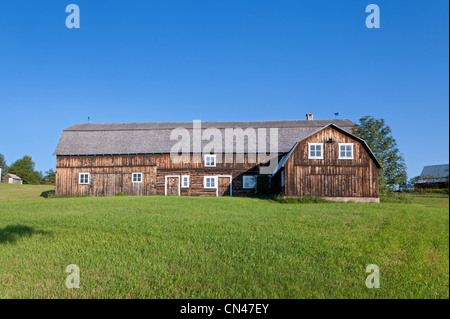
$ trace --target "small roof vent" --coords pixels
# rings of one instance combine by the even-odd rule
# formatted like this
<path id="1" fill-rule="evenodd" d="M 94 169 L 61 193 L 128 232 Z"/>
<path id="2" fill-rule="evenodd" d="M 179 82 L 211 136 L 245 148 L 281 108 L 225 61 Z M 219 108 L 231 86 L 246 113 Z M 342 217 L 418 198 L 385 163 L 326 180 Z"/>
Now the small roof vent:
<path id="1" fill-rule="evenodd" d="M 306 119 L 309 120 L 313 120 L 313 113 L 307 113 L 306 115 Z"/>

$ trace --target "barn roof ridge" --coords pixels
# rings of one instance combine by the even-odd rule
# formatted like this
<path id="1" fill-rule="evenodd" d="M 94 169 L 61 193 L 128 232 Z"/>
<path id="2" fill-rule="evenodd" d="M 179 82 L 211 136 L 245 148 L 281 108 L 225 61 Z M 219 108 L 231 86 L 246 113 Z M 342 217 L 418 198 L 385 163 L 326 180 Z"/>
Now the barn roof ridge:
<path id="1" fill-rule="evenodd" d="M 223 128 L 252 127 L 258 128 L 258 125 L 269 128 L 283 128 L 306 127 L 321 127 L 332 122 L 339 123 L 343 126 L 346 127 L 355 125 L 355 123 L 347 119 L 320 119 L 318 120 L 278 120 L 256 121 L 202 121 L 200 125 L 208 127 L 215 127 L 221 129 Z M 131 131 L 135 130 L 139 131 L 152 130 L 163 130 L 179 128 L 180 127 L 188 129 L 192 129 L 193 122 L 130 122 L 126 123 L 79 123 L 63 130 L 66 131 Z"/>

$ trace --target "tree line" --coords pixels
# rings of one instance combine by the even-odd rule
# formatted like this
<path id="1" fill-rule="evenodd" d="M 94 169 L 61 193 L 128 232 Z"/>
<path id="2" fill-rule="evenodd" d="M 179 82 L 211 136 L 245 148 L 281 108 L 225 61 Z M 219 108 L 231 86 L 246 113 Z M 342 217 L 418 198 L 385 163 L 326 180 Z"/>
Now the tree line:
<path id="1" fill-rule="evenodd" d="M 32 157 L 27 155 L 22 158 L 17 160 L 8 166 L 5 159 L 4 155 L 0 153 L 0 165 L 2 168 L 2 177 L 9 173 L 14 174 L 22 178 L 24 184 L 55 184 L 56 172 L 52 169 L 45 172 L 35 170 L 35 163 L 32 159 Z"/>

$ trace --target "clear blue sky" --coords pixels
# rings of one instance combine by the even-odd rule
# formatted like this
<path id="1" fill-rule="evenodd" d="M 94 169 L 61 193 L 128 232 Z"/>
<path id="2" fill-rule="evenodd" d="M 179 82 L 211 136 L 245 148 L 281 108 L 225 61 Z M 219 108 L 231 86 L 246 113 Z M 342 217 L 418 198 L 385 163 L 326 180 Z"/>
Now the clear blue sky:
<path id="1" fill-rule="evenodd" d="M 0 8 L 0 153 L 5 154 L 8 164 L 25 155 L 32 155 L 37 169 L 44 171 L 55 167 L 55 159 L 52 155 L 63 129 L 91 118 L 91 122 L 136 122 L 191 121 L 285 120 L 304 119 L 306 112 L 313 112 L 317 119 L 334 118 L 334 112 L 355 122 L 365 114 L 386 119 L 407 161 L 409 178 L 418 175 L 424 165 L 449 163 L 449 4 L 447 0 L 420 1 L 416 0 L 402 1 L 356 0 L 334 1 L 201 0 L 159 1 L 18 0 L 2 2 Z M 367 29 L 365 25 L 365 7 L 372 2 L 380 6 L 381 13 L 381 29 Z M 65 6 L 71 3 L 79 4 L 81 14 L 81 29 L 67 29 Z"/>

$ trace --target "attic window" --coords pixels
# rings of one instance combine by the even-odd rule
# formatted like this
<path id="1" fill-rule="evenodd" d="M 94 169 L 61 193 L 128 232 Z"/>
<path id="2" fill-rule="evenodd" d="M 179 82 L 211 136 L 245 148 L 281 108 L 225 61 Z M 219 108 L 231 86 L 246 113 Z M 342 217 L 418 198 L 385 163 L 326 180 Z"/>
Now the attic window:
<path id="1" fill-rule="evenodd" d="M 353 143 L 339 143 L 339 159 L 353 159 Z"/>
<path id="2" fill-rule="evenodd" d="M 323 143 L 308 143 L 308 150 L 309 148 L 308 157 L 310 159 L 323 159 Z"/>
<path id="3" fill-rule="evenodd" d="M 216 167 L 216 155 L 205 155 L 205 167 Z"/>

